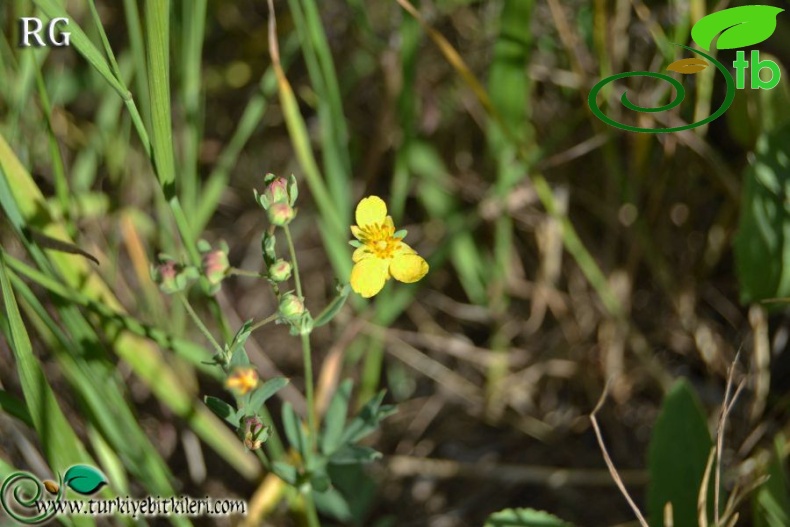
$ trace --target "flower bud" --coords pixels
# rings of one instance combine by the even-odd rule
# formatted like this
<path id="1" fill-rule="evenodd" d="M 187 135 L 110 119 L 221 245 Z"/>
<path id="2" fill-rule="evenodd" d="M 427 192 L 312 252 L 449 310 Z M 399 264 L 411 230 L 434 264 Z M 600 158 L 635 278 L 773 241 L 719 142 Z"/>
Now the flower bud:
<path id="1" fill-rule="evenodd" d="M 162 292 L 166 294 L 172 294 L 183 290 L 187 287 L 189 280 L 196 278 L 196 270 L 191 267 L 187 267 L 172 260 L 165 260 L 156 266 L 152 266 L 150 273 L 152 279 L 159 287 Z"/>
<path id="2" fill-rule="evenodd" d="M 279 312 L 283 318 L 289 321 L 294 321 L 299 319 L 305 312 L 305 307 L 302 300 L 292 293 L 286 293 L 281 299 L 279 307 Z"/>
<path id="3" fill-rule="evenodd" d="M 281 203 L 289 203 L 288 186 L 288 181 L 284 178 L 274 176 L 270 178 L 267 175 L 267 185 L 263 194 L 270 204 Z M 271 173 L 269 176 L 273 176 Z"/>
<path id="4" fill-rule="evenodd" d="M 279 202 L 271 205 L 268 210 L 268 216 L 271 223 L 277 226 L 283 227 L 289 224 L 295 216 L 295 210 L 286 202 Z"/>
<path id="5" fill-rule="evenodd" d="M 245 446 L 250 450 L 256 450 L 260 448 L 263 442 L 268 436 L 264 426 L 256 415 L 244 418 L 243 438 Z"/>
<path id="6" fill-rule="evenodd" d="M 287 280 L 291 275 L 292 269 L 290 262 L 282 259 L 277 259 L 269 268 L 268 276 L 272 281 L 277 282 L 283 282 Z"/>
<path id="7" fill-rule="evenodd" d="M 202 269 L 210 284 L 215 285 L 219 284 L 224 279 L 229 268 L 228 258 L 226 252 L 219 250 L 213 250 L 203 254 L 202 261 Z"/>

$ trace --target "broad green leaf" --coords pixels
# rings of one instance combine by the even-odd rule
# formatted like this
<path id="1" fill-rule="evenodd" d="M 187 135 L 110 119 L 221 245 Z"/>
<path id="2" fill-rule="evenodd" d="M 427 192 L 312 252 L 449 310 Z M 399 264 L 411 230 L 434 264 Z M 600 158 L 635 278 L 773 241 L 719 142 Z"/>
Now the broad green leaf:
<path id="1" fill-rule="evenodd" d="M 520 509 L 507 509 L 491 515 L 487 520 L 484 527 L 572 527 L 572 524 L 566 522 L 547 512 L 526 508 Z"/>
<path id="2" fill-rule="evenodd" d="M 395 407 L 388 405 L 381 406 L 385 393 L 386 392 L 382 391 L 374 397 L 361 409 L 359 413 L 348 425 L 344 431 L 340 443 L 345 444 L 354 443 L 365 437 L 374 431 L 378 426 L 380 421 L 396 411 Z"/>
<path id="3" fill-rule="evenodd" d="M 243 409 L 248 415 L 251 413 L 258 413 L 267 400 L 273 396 L 278 391 L 284 387 L 289 383 L 289 379 L 282 377 L 275 377 L 266 382 L 253 391 L 247 406 Z"/>
<path id="4" fill-rule="evenodd" d="M 103 473 L 91 466 L 87 465 L 74 465 L 67 470 L 63 478 L 64 484 L 76 492 L 83 495 L 91 495 L 97 492 L 100 488 L 108 483 L 106 478 Z"/>
<path id="5" fill-rule="evenodd" d="M 330 322 L 342 308 L 346 301 L 350 292 L 350 286 L 347 284 L 338 287 L 338 295 L 332 300 L 316 318 L 314 321 L 314 328 L 322 326 Z"/>
<path id="6" fill-rule="evenodd" d="M 768 468 L 769 478 L 754 495 L 754 524 L 758 527 L 784 527 L 790 524 L 790 487 L 785 467 L 787 459 L 785 452 L 785 437 L 781 433 L 774 438 L 774 457 Z"/>
<path id="7" fill-rule="evenodd" d="M 342 522 L 347 523 L 351 521 L 353 517 L 349 503 L 337 489 L 331 488 L 324 492 L 315 494 L 314 499 L 316 506 L 320 512 Z"/>
<path id="8" fill-rule="evenodd" d="M 5 391 L 0 389 L 0 410 L 7 413 L 9 415 L 18 419 L 27 425 L 33 428 L 33 422 L 24 402 L 19 400 Z"/>
<path id="9" fill-rule="evenodd" d="M 358 464 L 369 463 L 382 457 L 381 453 L 369 447 L 354 445 L 345 445 L 330 456 L 329 462 L 336 465 L 351 464 Z"/>
<path id="10" fill-rule="evenodd" d="M 674 513 L 674 526 L 697 525 L 697 506 L 699 491 L 712 444 L 705 417 L 696 395 L 686 380 L 679 380 L 667 393 L 651 437 L 648 458 L 650 481 L 647 491 L 648 512 L 651 519 L 650 526 L 663 527 L 663 512 L 666 503 L 671 501 Z M 712 505 L 713 499 L 707 501 Z"/>
<path id="11" fill-rule="evenodd" d="M 346 379 L 340 385 L 331 399 L 324 421 L 324 432 L 321 437 L 321 448 L 322 452 L 329 455 L 340 447 L 343 430 L 345 426 L 349 403 L 354 382 L 350 379 Z"/>
<path id="12" fill-rule="evenodd" d="M 280 478 L 287 483 L 291 485 L 296 485 L 298 477 L 298 473 L 295 467 L 287 463 L 279 461 L 272 462 L 272 471 Z"/>
<path id="13" fill-rule="evenodd" d="M 212 396 L 206 396 L 204 400 L 207 406 L 219 417 L 226 421 L 232 426 L 236 428 L 240 427 L 240 417 L 236 411 L 231 405 L 220 399 Z"/>
<path id="14" fill-rule="evenodd" d="M 691 34 L 693 40 L 702 48 L 709 51 L 717 34 L 722 33 L 716 44 L 716 49 L 731 49 L 752 46 L 769 38 L 776 29 L 776 17 L 783 9 L 771 6 L 761 5 L 749 5 L 726 9 L 709 14 L 698 21 L 692 29 Z"/>
<path id="15" fill-rule="evenodd" d="M 309 442 L 300 420 L 290 403 L 286 402 L 282 408 L 282 413 L 283 427 L 287 438 L 292 447 L 296 449 L 302 457 L 302 459 L 308 459 L 308 454 Z"/>
<path id="16" fill-rule="evenodd" d="M 778 297 L 790 296 L 790 205 L 787 200 L 790 193 L 790 153 L 786 150 L 790 141 L 790 124 L 786 124 L 774 132 L 760 137 L 752 165 L 746 170 L 738 232 L 735 239 L 734 247 L 741 302 L 748 303 Z"/>

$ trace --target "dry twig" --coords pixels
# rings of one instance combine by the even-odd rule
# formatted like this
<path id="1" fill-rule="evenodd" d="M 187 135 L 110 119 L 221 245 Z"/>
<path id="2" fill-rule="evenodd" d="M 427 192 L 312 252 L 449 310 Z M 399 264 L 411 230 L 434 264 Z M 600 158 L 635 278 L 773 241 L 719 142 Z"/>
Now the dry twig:
<path id="1" fill-rule="evenodd" d="M 631 497 L 626 488 L 619 473 L 613 463 L 606 448 L 596 416 L 597 413 L 604 404 L 608 392 L 609 382 L 607 381 L 602 394 L 598 402 L 590 415 L 590 419 L 596 435 L 597 440 L 606 464 L 613 479 L 634 513 L 642 527 L 650 527 L 643 515 Z"/>

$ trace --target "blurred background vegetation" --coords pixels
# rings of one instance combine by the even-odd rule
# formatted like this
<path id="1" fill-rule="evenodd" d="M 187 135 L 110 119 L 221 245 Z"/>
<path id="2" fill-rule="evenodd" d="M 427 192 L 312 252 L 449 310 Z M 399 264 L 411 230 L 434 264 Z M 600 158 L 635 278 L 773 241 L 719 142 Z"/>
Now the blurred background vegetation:
<path id="1" fill-rule="evenodd" d="M 109 476 L 113 495 L 207 495 L 251 500 L 251 524 L 293 525 L 288 500 L 267 500 L 261 472 L 231 431 L 200 403 L 204 395 L 226 396 L 209 360 L 212 351 L 179 304 L 161 295 L 147 274 L 159 251 L 194 260 L 197 240 L 228 241 L 233 266 L 259 271 L 265 216 L 252 198 L 266 172 L 296 175 L 301 187 L 299 213 L 293 225 L 308 304 L 328 304 L 351 270 L 348 226 L 359 198 L 375 193 L 386 200 L 397 225 L 409 229 L 409 241 L 431 264 L 431 273 L 417 285 L 391 284 L 371 303 L 356 298 L 313 337 L 321 409 L 340 378 L 354 377 L 359 405 L 382 387 L 399 410 L 369 442 L 386 456 L 363 472 L 337 474 L 335 482 L 351 498 L 345 513 L 323 504 L 325 525 L 480 526 L 491 513 L 509 507 L 541 508 L 577 525 L 618 525 L 635 519 L 604 465 L 588 416 L 609 380 L 609 400 L 598 415 L 607 447 L 635 501 L 660 525 L 660 505 L 648 504 L 647 481 L 663 478 L 647 454 L 663 398 L 672 388 L 691 417 L 668 426 L 669 459 L 692 457 L 691 511 L 712 437 L 697 451 L 682 442 L 690 419 L 708 420 L 701 434 L 714 433 L 735 353 L 746 387 L 729 417 L 722 454 L 723 488 L 747 487 L 769 471 L 773 478 L 742 505 L 740 525 L 788 525 L 790 498 L 784 485 L 790 370 L 783 304 L 760 301 L 790 295 L 785 271 L 790 97 L 786 75 L 773 91 L 739 90 L 727 115 L 702 128 L 664 135 L 624 133 L 595 119 L 586 103 L 589 90 L 602 77 L 624 71 L 659 71 L 683 54 L 666 42 L 688 44 L 691 25 L 705 14 L 737 4 L 688 1 L 436 0 L 432 1 L 290 0 L 274 1 L 282 65 L 299 107 L 287 107 L 270 58 L 267 5 L 262 1 L 162 1 L 5 0 L 0 8 L 0 190 L 4 312 L 0 345 L 0 477 L 21 468 L 43 476 L 90 459 Z M 264 319 L 278 307 L 265 286 L 248 277 L 232 277 L 214 298 L 195 288 L 191 299 L 216 333 L 228 339 L 246 319 Z M 284 400 L 303 413 L 301 353 L 283 326 L 266 326 L 248 341 L 248 353 L 264 379 L 283 374 L 293 381 L 272 403 L 273 415 Z M 632 124 L 657 127 L 699 120 L 721 104 L 725 82 L 710 68 L 690 79 L 686 102 L 668 114 L 627 114 L 613 89 L 599 100 L 608 116 Z M 72 48 L 20 48 L 19 16 L 70 17 Z M 787 71 L 790 23 L 782 13 L 774 36 L 756 47 Z M 667 100 L 671 88 L 647 79 L 628 84 L 642 105 Z M 100 261 L 49 249 L 36 233 L 72 243 Z M 176 524 L 214 525 L 216 520 L 182 518 Z M 718 53 L 721 63 L 732 64 L 734 50 Z"/>

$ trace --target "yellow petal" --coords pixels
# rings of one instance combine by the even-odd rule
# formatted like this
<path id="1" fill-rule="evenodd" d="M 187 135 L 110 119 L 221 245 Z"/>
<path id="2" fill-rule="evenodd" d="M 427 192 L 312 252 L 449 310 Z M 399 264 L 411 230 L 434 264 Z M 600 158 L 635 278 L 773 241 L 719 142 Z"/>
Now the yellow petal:
<path id="1" fill-rule="evenodd" d="M 402 242 L 401 241 L 395 249 L 395 253 L 396 255 L 401 254 L 417 254 L 416 251 L 407 244 Z"/>
<path id="2" fill-rule="evenodd" d="M 377 258 L 366 258 L 356 263 L 353 268 L 350 279 L 350 283 L 353 290 L 365 298 L 369 298 L 380 292 L 389 276 L 388 267 L 390 261 Z"/>
<path id="3" fill-rule="evenodd" d="M 361 200 L 357 206 L 355 215 L 357 226 L 364 227 L 370 225 L 383 224 L 387 215 L 387 209 L 386 205 L 382 199 L 376 196 L 370 196 Z"/>
<path id="4" fill-rule="evenodd" d="M 370 258 L 374 256 L 370 251 L 368 247 L 364 246 L 360 246 L 362 247 L 356 248 L 352 256 L 352 262 L 356 263 L 366 258 Z"/>
<path id="5" fill-rule="evenodd" d="M 359 227 L 355 226 L 351 226 L 350 228 L 353 236 L 358 240 L 363 241 L 364 237 L 364 235 L 362 231 Z"/>
<path id="6" fill-rule="evenodd" d="M 402 282 L 407 283 L 412 283 L 418 281 L 426 275 L 429 269 L 428 263 L 421 257 L 416 254 L 401 253 L 392 260 L 389 270 L 393 277 Z"/>

